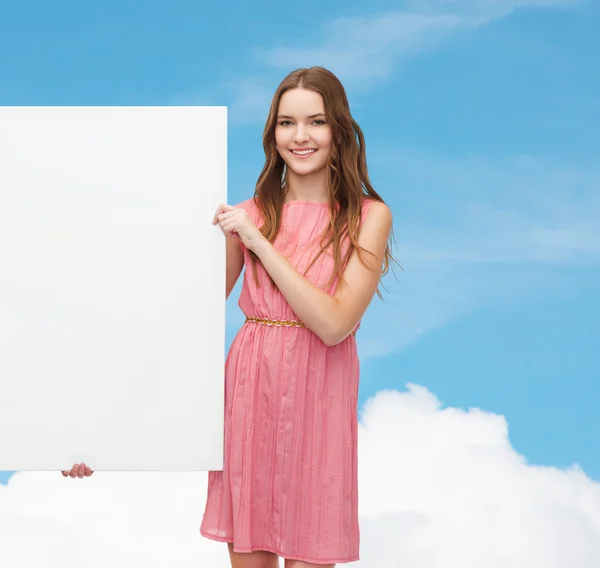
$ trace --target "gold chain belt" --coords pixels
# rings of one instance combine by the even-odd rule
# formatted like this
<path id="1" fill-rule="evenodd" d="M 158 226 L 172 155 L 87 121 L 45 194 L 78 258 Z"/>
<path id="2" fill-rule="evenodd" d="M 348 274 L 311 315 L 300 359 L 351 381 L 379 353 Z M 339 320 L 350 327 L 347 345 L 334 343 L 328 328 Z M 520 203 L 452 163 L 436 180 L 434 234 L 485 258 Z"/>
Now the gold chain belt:
<path id="1" fill-rule="evenodd" d="M 262 318 L 251 316 L 246 316 L 246 323 L 255 323 L 269 326 L 282 327 L 287 327 L 306 328 L 305 324 L 299 321 L 295 320 L 278 320 L 274 319 Z M 350 335 L 355 336 L 356 334 L 356 330 L 353 330 Z"/>

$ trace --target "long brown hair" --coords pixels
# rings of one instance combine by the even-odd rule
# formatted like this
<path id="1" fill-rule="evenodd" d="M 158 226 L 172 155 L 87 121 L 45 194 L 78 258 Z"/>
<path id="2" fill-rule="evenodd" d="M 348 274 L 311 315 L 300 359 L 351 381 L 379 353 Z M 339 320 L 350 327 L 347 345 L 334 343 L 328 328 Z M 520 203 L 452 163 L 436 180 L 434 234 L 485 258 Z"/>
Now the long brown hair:
<path id="1" fill-rule="evenodd" d="M 384 201 L 370 183 L 367 166 L 364 133 L 351 115 L 348 99 L 343 85 L 333 73 L 323 67 L 309 67 L 295 70 L 285 77 L 278 87 L 273 97 L 263 134 L 263 144 L 266 160 L 256 185 L 254 200 L 264 220 L 260 230 L 271 243 L 277 237 L 280 227 L 285 194 L 285 164 L 276 147 L 275 132 L 280 101 L 284 93 L 295 88 L 303 88 L 319 93 L 323 99 L 326 118 L 332 128 L 332 144 L 327 166 L 327 184 L 329 195 L 330 223 L 321 240 L 321 251 L 310 263 L 309 268 L 331 246 L 334 263 L 332 278 L 341 278 L 345 267 L 353 251 L 357 249 L 364 264 L 363 252 L 368 252 L 357 243 L 361 223 L 362 201 L 366 197 L 379 202 Z M 387 273 L 393 258 L 391 251 L 392 235 L 386 249 L 381 277 Z M 346 253 L 342 254 L 342 246 L 346 237 L 350 240 Z M 257 257 L 252 255 L 253 263 L 257 262 Z"/>

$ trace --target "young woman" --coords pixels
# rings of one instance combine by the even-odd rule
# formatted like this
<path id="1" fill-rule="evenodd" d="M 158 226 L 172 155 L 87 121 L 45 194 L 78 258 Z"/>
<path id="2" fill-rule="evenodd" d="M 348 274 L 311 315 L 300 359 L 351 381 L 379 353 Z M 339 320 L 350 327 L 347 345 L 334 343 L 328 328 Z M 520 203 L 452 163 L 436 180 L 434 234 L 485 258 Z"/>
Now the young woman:
<path id="1" fill-rule="evenodd" d="M 359 364 L 355 332 L 390 263 L 391 212 L 369 182 L 363 133 L 351 115 L 345 90 L 334 74 L 320 67 L 292 71 L 280 84 L 274 96 L 262 139 L 267 161 L 258 180 L 254 197 L 234 207 L 222 204 L 213 219 L 227 236 L 227 298 L 245 266 L 244 279 L 239 304 L 247 319 L 231 345 L 226 364 L 225 407 L 225 470 L 209 472 L 208 497 L 200 532 L 204 537 L 228 543 L 232 568 L 277 568 L 282 557 L 286 568 L 330 567 L 359 559 L 357 448 Z M 62 474 L 76 478 L 91 475 L 91 470 L 84 463 Z"/>

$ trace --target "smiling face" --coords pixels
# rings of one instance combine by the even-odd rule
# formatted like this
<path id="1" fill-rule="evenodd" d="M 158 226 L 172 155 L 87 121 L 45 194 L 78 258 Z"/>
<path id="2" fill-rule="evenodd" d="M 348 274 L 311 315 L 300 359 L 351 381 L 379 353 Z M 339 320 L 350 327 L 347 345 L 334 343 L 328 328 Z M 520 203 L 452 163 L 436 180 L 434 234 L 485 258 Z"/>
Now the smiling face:
<path id="1" fill-rule="evenodd" d="M 275 138 L 278 151 L 288 168 L 288 176 L 292 175 L 303 176 L 325 173 L 332 141 L 332 130 L 326 119 L 323 99 L 321 95 L 314 91 L 301 88 L 293 88 L 283 94 L 280 101 L 277 116 L 277 124 L 275 128 Z"/>

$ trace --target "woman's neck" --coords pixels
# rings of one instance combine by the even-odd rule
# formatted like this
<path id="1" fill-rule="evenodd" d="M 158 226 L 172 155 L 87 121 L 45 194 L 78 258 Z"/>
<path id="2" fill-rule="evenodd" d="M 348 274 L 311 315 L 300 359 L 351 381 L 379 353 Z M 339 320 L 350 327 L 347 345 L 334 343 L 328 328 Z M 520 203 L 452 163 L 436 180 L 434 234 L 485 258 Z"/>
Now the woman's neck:
<path id="1" fill-rule="evenodd" d="M 286 194 L 285 202 L 296 201 L 301 201 L 323 203 L 329 202 L 329 193 L 327 188 L 327 184 L 325 176 L 323 172 L 319 172 L 311 175 L 300 176 L 288 171 L 285 188 Z"/>

